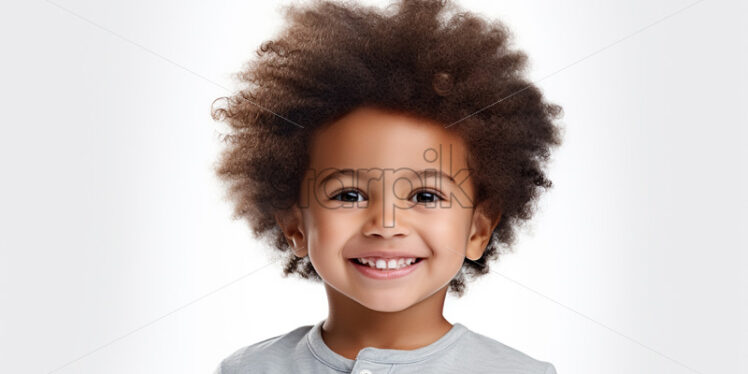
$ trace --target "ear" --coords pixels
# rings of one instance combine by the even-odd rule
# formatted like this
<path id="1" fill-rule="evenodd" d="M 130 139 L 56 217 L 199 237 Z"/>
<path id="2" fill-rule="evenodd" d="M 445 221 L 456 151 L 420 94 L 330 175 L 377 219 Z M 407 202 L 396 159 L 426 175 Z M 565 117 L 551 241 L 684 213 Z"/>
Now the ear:
<path id="1" fill-rule="evenodd" d="M 297 204 L 294 204 L 290 209 L 277 212 L 274 216 L 286 239 L 297 257 L 305 257 L 308 253 L 308 249 L 306 245 L 306 234 L 304 233 L 303 222 L 301 211 Z"/>
<path id="2" fill-rule="evenodd" d="M 474 210 L 471 228 L 466 250 L 466 257 L 471 260 L 478 260 L 483 254 L 491 238 L 492 233 L 500 221 L 501 217 L 501 212 L 495 217 L 490 217 L 479 207 Z"/>

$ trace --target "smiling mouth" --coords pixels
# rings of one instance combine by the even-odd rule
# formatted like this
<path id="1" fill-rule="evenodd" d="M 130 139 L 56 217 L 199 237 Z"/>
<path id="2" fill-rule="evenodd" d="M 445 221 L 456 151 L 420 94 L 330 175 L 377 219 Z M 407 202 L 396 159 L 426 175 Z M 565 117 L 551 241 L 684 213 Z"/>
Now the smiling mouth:
<path id="1" fill-rule="evenodd" d="M 367 266 L 370 268 L 381 271 L 393 271 L 402 269 L 407 268 L 421 262 L 425 258 L 414 257 L 415 260 L 411 262 L 403 261 L 399 261 L 395 263 L 395 267 L 392 267 L 389 261 L 384 259 L 375 262 L 371 261 L 362 262 L 357 258 L 352 258 L 348 260 L 352 263 L 361 266 Z"/>

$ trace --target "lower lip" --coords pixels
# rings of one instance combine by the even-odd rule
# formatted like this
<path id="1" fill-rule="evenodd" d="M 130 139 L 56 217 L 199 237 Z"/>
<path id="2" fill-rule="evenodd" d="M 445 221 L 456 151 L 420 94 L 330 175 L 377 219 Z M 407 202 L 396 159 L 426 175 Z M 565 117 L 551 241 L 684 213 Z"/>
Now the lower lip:
<path id="1" fill-rule="evenodd" d="M 381 270 L 371 267 L 367 265 L 362 265 L 353 260 L 348 261 L 353 264 L 356 269 L 364 275 L 371 278 L 381 280 L 394 279 L 403 277 L 409 274 L 417 269 L 425 259 L 422 259 L 416 263 L 401 269 L 391 270 Z"/>

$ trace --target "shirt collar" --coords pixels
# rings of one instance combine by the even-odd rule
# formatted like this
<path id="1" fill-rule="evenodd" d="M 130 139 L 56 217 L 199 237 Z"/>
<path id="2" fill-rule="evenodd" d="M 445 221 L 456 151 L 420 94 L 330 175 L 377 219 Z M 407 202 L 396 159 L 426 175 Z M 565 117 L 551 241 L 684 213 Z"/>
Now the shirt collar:
<path id="1" fill-rule="evenodd" d="M 451 329 L 436 341 L 426 346 L 412 350 L 383 349 L 372 347 L 366 347 L 360 350 L 355 360 L 365 360 L 378 363 L 393 364 L 411 363 L 422 360 L 443 350 L 457 342 L 460 337 L 467 331 L 467 327 L 459 323 L 454 323 Z M 327 365 L 337 370 L 350 372 L 356 361 L 347 358 L 333 351 L 327 346 L 322 338 L 322 326 L 325 321 L 325 318 L 315 324 L 306 335 L 307 346 L 315 357 Z"/>

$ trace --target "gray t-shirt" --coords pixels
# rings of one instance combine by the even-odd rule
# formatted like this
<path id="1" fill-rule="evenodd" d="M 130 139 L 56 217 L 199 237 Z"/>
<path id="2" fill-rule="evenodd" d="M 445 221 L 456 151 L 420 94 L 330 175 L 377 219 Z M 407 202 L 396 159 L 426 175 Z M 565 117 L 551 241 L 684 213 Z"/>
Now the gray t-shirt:
<path id="1" fill-rule="evenodd" d="M 324 342 L 321 333 L 321 327 L 325 320 L 321 320 L 316 324 L 299 327 L 285 334 L 279 335 L 239 349 L 224 359 L 216 368 L 213 374 L 233 374 L 298 373 L 307 374 L 330 373 L 370 374 L 479 373 L 504 374 L 556 374 L 554 366 L 547 362 L 537 360 L 519 351 L 486 336 L 476 333 L 459 323 L 454 323 L 451 329 L 436 341 L 426 346 L 413 350 L 401 350 L 366 347 L 360 350 L 354 361 L 332 351 Z"/>

